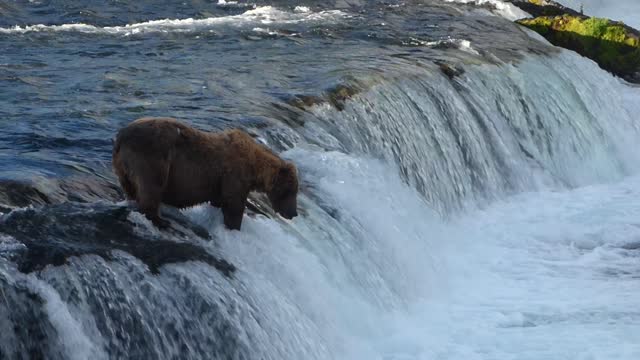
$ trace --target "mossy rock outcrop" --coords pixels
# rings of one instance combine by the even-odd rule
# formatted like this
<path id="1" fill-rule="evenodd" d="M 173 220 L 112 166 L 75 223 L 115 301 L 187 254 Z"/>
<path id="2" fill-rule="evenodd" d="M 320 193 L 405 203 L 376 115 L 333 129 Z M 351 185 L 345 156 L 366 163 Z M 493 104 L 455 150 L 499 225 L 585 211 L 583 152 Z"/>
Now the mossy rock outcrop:
<path id="1" fill-rule="evenodd" d="M 558 16 L 542 16 L 530 19 L 517 20 L 517 23 L 536 31 L 553 44 L 576 52 L 595 61 L 604 69 L 629 81 L 640 83 L 640 32 L 620 22 L 599 18 L 565 14 Z"/>

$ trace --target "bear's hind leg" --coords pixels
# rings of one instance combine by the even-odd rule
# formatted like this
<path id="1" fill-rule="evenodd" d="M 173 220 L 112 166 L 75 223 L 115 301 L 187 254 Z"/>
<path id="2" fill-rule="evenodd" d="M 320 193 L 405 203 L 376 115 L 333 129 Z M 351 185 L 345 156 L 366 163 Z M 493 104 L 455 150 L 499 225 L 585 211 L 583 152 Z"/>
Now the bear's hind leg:
<path id="1" fill-rule="evenodd" d="M 128 169 L 130 168 L 123 160 L 123 154 L 120 153 L 123 152 L 126 159 L 127 156 L 131 157 L 131 155 L 127 154 L 127 148 L 120 148 L 119 150 L 114 152 L 114 155 L 112 160 L 114 172 L 116 173 L 118 180 L 125 194 L 126 200 L 135 200 L 136 196 L 135 185 L 131 180 L 128 174 Z"/>
<path id="2" fill-rule="evenodd" d="M 159 228 L 167 228 L 170 223 L 166 220 L 161 218 L 159 214 L 159 210 L 163 195 L 166 187 L 169 169 L 169 163 L 162 161 L 148 161 L 145 171 L 142 171 L 137 182 L 138 185 L 136 194 L 136 198 L 140 212 L 144 214 L 153 224 Z"/>
<path id="3" fill-rule="evenodd" d="M 136 196 L 136 193 L 135 188 L 133 184 L 126 175 L 122 175 L 124 176 L 119 176 L 119 181 L 124 191 L 127 200 L 135 200 Z"/>

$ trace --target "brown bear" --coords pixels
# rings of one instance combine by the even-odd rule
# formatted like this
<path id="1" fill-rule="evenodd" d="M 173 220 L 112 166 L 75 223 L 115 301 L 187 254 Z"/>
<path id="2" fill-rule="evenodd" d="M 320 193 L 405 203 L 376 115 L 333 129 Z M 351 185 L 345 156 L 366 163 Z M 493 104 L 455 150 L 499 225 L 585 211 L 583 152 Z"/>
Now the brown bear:
<path id="1" fill-rule="evenodd" d="M 215 133 L 198 130 L 171 118 L 140 118 L 118 131 L 113 150 L 113 167 L 128 199 L 136 201 L 141 212 L 158 227 L 165 228 L 169 223 L 158 215 L 160 203 L 182 208 L 208 202 L 222 210 L 226 227 L 230 229 L 240 229 L 247 198 L 250 191 L 259 191 L 267 194 L 274 210 L 285 218 L 291 219 L 297 215 L 297 199 L 298 185 L 297 170 L 293 164 L 283 160 L 266 147 L 257 143 L 245 132 L 238 130 L 229 130 Z"/>

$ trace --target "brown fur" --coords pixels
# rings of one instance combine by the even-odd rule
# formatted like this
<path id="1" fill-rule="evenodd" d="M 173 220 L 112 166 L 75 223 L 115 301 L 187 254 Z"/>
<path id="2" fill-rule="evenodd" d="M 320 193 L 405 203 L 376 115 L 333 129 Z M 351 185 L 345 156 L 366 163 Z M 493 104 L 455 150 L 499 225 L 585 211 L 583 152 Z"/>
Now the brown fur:
<path id="1" fill-rule="evenodd" d="M 296 198 L 298 187 L 297 171 L 294 165 L 281 159 L 267 148 L 257 143 L 245 131 L 231 130 L 215 133 L 200 131 L 170 118 L 140 118 L 118 132 L 113 151 L 113 167 L 129 200 L 136 200 L 141 211 L 155 224 L 162 227 L 169 224 L 159 216 L 159 204 L 163 203 L 180 208 L 188 207 L 209 201 L 213 205 L 222 209 L 225 225 L 231 229 L 240 229 L 247 197 L 250 191 L 266 192 L 274 209 L 284 217 L 291 218 L 297 215 Z"/>

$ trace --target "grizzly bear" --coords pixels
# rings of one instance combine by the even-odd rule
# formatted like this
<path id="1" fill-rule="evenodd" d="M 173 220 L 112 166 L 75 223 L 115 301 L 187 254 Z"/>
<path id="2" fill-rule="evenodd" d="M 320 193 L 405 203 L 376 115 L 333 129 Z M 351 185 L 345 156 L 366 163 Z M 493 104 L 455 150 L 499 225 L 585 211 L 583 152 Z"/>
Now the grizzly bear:
<path id="1" fill-rule="evenodd" d="M 170 224 L 159 216 L 160 203 L 182 208 L 208 202 L 222 210 L 225 227 L 240 230 L 248 193 L 255 190 L 266 193 L 275 211 L 287 219 L 297 216 L 297 199 L 298 185 L 297 170 L 293 164 L 283 160 L 266 147 L 257 143 L 245 132 L 238 130 L 229 130 L 215 133 L 198 130 L 171 118 L 140 118 L 118 131 L 113 150 L 113 168 L 128 199 L 136 201 L 141 212 L 159 228 L 165 228 Z"/>

